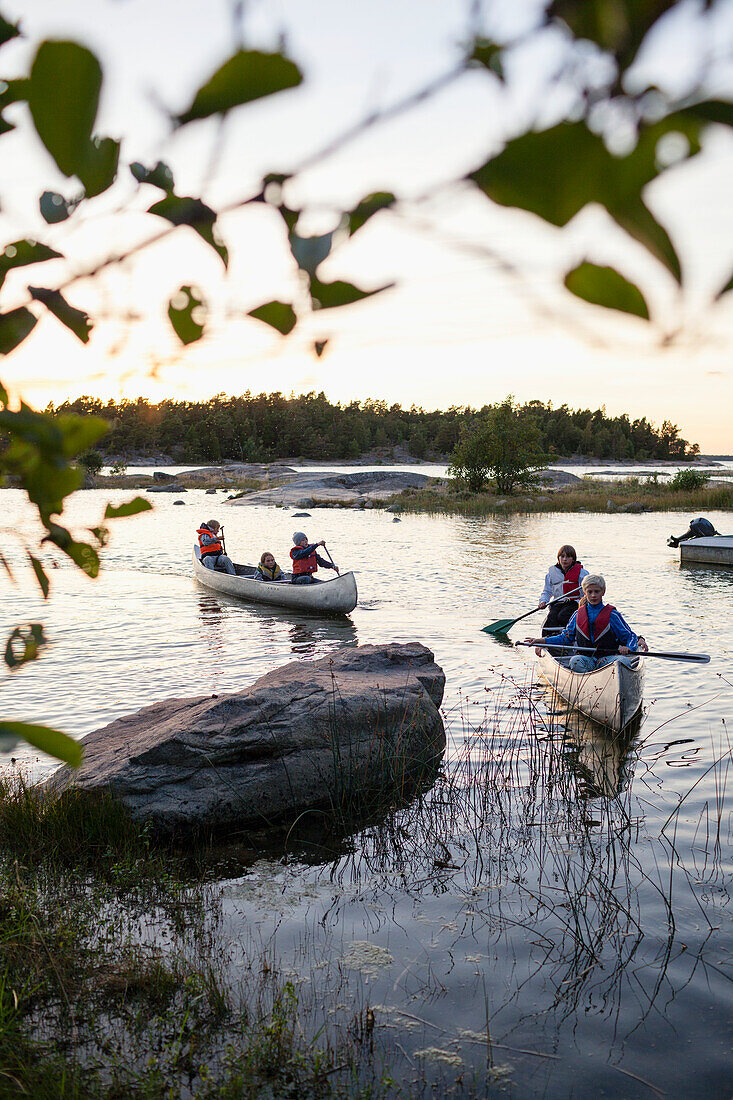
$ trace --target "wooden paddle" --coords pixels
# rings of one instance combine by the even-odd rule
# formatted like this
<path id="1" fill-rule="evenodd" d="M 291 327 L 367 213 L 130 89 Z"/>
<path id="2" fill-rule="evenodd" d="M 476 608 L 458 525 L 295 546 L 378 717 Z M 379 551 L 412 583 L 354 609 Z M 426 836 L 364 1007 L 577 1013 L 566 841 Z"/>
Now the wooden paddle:
<path id="1" fill-rule="evenodd" d="M 340 570 L 335 564 L 335 563 L 324 541 L 323 546 L 324 552 L 326 553 L 330 561 L 338 575 L 340 575 Z"/>
<path id="2" fill-rule="evenodd" d="M 555 599 L 548 602 L 544 608 L 535 607 L 530 611 L 513 619 L 500 619 L 482 628 L 482 631 L 491 634 L 504 634 L 516 623 L 540 610 L 546 610 L 554 604 L 579 594 L 580 590 L 579 587 L 568 593 L 565 593 Z"/>
<path id="3" fill-rule="evenodd" d="M 656 658 L 683 661 L 694 663 L 709 663 L 711 659 L 709 655 L 680 652 L 659 652 L 639 651 L 627 655 L 648 658 Z M 569 655 L 586 653 L 593 654 L 597 651 L 592 648 L 585 648 L 538 642 L 516 641 L 514 645 L 549 649 L 560 649 L 573 650 Z"/>

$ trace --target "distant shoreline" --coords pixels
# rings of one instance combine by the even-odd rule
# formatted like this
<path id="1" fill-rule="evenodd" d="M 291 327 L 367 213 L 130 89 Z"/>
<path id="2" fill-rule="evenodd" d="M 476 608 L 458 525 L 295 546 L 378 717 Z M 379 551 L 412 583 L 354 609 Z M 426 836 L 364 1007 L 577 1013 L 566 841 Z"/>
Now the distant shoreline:
<path id="1" fill-rule="evenodd" d="M 223 472 L 228 466 L 259 465 L 264 467 L 303 466 L 326 469 L 333 467 L 393 466 L 429 467 L 450 464 L 451 456 L 439 456 L 429 459 L 419 459 L 409 456 L 364 455 L 356 459 L 319 459 L 303 457 L 276 458 L 262 463 L 247 463 L 231 458 L 217 462 L 206 461 L 186 463 L 173 457 L 156 454 L 145 457 L 138 454 L 129 459 L 119 455 L 104 456 L 105 467 L 118 462 L 124 464 L 129 471 L 141 468 L 164 468 L 168 466 L 195 468 L 220 468 Z M 594 466 L 607 468 L 696 467 L 733 461 L 733 455 L 699 455 L 694 458 L 678 459 L 649 459 L 639 460 L 603 459 L 575 454 L 567 457 L 554 456 L 546 468 L 553 469 L 563 466 Z"/>

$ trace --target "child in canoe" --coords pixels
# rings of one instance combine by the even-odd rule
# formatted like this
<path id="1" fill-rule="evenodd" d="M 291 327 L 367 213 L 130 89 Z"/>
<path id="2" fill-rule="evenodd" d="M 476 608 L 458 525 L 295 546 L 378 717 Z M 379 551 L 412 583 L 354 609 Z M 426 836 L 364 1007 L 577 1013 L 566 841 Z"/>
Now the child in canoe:
<path id="1" fill-rule="evenodd" d="M 563 544 L 557 552 L 557 563 L 551 566 L 546 575 L 544 585 L 538 605 L 541 609 L 546 607 L 551 600 L 557 600 L 550 608 L 542 628 L 543 635 L 555 634 L 560 627 L 565 627 L 578 607 L 581 594 L 580 590 L 581 582 L 588 574 L 579 561 L 574 547 L 568 544 Z"/>
<path id="2" fill-rule="evenodd" d="M 285 580 L 286 576 L 277 563 L 271 552 L 263 552 L 255 574 L 255 580 L 272 581 Z"/>
<path id="3" fill-rule="evenodd" d="M 553 645 L 594 650 L 590 653 L 579 653 L 570 657 L 569 668 L 575 672 L 588 672 L 614 661 L 631 664 L 630 656 L 638 652 L 646 652 L 648 647 L 643 636 L 638 636 L 634 633 L 614 606 L 602 603 L 607 584 L 601 575 L 588 574 L 582 581 L 584 595 L 577 610 L 572 616 L 564 631 L 554 636 L 524 639 L 529 643 L 545 642 Z M 536 649 L 537 655 L 541 654 L 544 650 Z M 558 650 L 550 650 L 557 654 Z"/>
<path id="4" fill-rule="evenodd" d="M 292 584 L 320 583 L 312 574 L 320 567 L 340 572 L 335 564 L 324 559 L 316 553 L 319 546 L 326 547 L 325 540 L 310 545 L 304 532 L 294 532 L 293 537 L 293 546 L 290 551 L 290 556 L 293 563 L 293 569 Z"/>

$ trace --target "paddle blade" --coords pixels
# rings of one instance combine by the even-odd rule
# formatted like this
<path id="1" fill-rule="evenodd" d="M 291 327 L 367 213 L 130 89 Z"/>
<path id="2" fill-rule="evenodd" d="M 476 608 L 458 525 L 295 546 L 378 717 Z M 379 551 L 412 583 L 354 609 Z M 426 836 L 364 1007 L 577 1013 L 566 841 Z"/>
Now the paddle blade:
<path id="1" fill-rule="evenodd" d="M 505 634 L 514 624 L 518 620 L 514 619 L 503 619 L 494 622 L 482 628 L 482 631 L 491 634 Z"/>
<path id="2" fill-rule="evenodd" d="M 648 653 L 639 653 L 638 656 L 655 657 L 667 660 L 678 661 L 683 661 L 693 663 L 709 663 L 711 659 L 710 655 L 706 654 L 699 654 L 683 652 L 652 652 Z"/>

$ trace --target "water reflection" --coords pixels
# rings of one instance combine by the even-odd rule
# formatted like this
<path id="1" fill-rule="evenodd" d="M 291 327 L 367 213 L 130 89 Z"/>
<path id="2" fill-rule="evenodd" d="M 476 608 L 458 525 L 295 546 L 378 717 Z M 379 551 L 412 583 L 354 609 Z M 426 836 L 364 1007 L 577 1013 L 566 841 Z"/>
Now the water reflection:
<path id="1" fill-rule="evenodd" d="M 566 754 L 565 761 L 574 771 L 579 781 L 578 796 L 588 799 L 601 798 L 616 798 L 626 789 L 630 778 L 629 758 L 643 717 L 639 714 L 618 734 L 594 722 L 574 709 L 570 710 L 565 717 Z"/>
<path id="2" fill-rule="evenodd" d="M 217 595 L 199 595 L 199 614 L 203 628 L 202 637 L 211 651 L 221 652 L 224 641 L 223 625 L 226 618 L 234 612 L 246 615 L 251 623 L 255 625 L 264 642 L 263 650 L 273 649 L 273 654 L 279 646 L 278 640 L 282 638 L 297 657 L 309 657 L 322 656 L 330 649 L 355 646 L 359 643 L 357 628 L 348 616 L 331 618 L 320 616 L 309 616 L 282 609 L 267 608 L 247 604 L 219 592 Z"/>
<path id="3" fill-rule="evenodd" d="M 225 637 L 223 628 L 224 620 L 224 611 L 217 597 L 209 595 L 199 595 L 198 603 L 201 628 L 200 633 L 201 639 L 209 653 L 220 657 L 224 654 Z"/>
<path id="4" fill-rule="evenodd" d="M 304 617 L 293 623 L 289 630 L 289 638 L 293 653 L 302 657 L 310 657 L 321 653 L 324 645 L 328 648 L 352 647 L 358 645 L 358 635 L 355 625 L 349 619 L 329 620 Z"/>
<path id="5" fill-rule="evenodd" d="M 706 589 L 728 595 L 733 594 L 733 570 L 730 566 L 707 563 L 685 562 L 680 562 L 679 572 L 685 583 L 685 587 Z"/>

